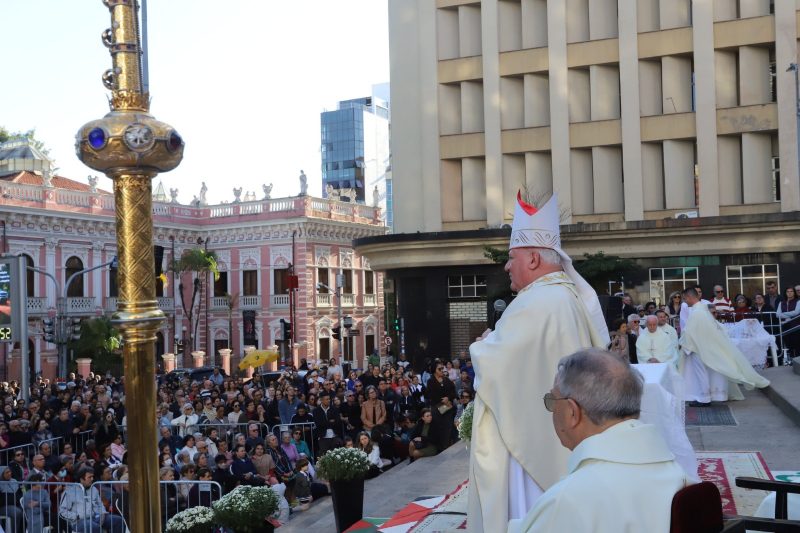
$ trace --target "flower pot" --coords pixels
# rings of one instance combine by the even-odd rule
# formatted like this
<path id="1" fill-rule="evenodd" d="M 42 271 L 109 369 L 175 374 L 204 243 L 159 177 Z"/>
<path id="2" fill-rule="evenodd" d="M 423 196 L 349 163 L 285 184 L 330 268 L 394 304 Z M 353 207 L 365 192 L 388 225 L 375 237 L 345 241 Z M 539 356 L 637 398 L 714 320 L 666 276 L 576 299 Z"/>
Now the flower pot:
<path id="1" fill-rule="evenodd" d="M 362 479 L 347 481 L 331 481 L 330 484 L 332 500 L 336 524 L 337 532 L 341 533 L 347 529 L 362 518 L 363 513 L 364 479 Z"/>

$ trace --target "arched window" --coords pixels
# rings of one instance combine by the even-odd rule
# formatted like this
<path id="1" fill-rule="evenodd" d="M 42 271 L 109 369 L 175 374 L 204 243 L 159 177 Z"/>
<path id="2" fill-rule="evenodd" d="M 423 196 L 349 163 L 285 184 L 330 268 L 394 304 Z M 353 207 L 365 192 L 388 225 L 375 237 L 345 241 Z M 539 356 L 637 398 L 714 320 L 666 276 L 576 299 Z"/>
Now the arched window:
<path id="1" fill-rule="evenodd" d="M 73 256 L 65 262 L 65 277 L 64 282 L 66 283 L 72 275 L 83 270 L 84 268 L 83 264 L 80 258 Z M 72 282 L 67 289 L 67 297 L 83 297 L 84 293 L 83 276 L 77 276 Z"/>
<path id="2" fill-rule="evenodd" d="M 26 254 L 22 254 L 25 259 L 26 273 L 25 271 L 27 290 L 27 297 L 35 297 L 35 285 L 35 272 L 30 268 L 34 267 L 34 263 L 33 258 Z"/>

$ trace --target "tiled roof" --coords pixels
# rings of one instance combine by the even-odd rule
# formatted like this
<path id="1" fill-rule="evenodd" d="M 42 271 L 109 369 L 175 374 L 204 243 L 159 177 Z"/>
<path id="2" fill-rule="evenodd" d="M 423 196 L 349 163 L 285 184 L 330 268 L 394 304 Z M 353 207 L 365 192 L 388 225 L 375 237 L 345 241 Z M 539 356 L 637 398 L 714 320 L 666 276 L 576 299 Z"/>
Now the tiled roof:
<path id="1" fill-rule="evenodd" d="M 43 186 L 43 176 L 29 171 L 22 171 L 17 173 L 0 177 L 0 181 L 39 186 Z M 53 187 L 61 189 L 78 191 L 89 192 L 91 188 L 88 184 L 79 182 L 71 179 L 60 176 L 55 176 L 50 180 Z M 98 194 L 112 194 L 104 190 L 98 189 Z"/>

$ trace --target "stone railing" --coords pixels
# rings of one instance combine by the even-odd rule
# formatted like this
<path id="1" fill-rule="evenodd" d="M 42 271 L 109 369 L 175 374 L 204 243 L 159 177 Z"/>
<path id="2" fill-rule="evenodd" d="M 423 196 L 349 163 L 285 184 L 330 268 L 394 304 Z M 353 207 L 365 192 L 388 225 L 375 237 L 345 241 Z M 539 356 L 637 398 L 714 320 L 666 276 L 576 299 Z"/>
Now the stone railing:
<path id="1" fill-rule="evenodd" d="M 363 306 L 368 307 L 375 307 L 377 304 L 377 299 L 375 294 L 364 294 L 363 297 Z"/>
<path id="2" fill-rule="evenodd" d="M 27 313 L 30 315 L 39 315 L 47 313 L 48 309 L 46 297 L 27 297 Z"/>
<path id="3" fill-rule="evenodd" d="M 289 294 L 280 294 L 278 295 L 271 295 L 271 307 L 289 307 Z"/>
<path id="4" fill-rule="evenodd" d="M 240 296 L 239 305 L 241 309 L 261 309 L 261 295 L 245 295 L 244 296 Z"/>
<path id="5" fill-rule="evenodd" d="M 353 294 L 343 294 L 341 295 L 342 305 L 344 307 L 353 307 L 355 304 L 355 295 Z"/>
<path id="6" fill-rule="evenodd" d="M 330 293 L 316 293 L 316 307 L 330 307 L 332 299 Z"/>
<path id="7" fill-rule="evenodd" d="M 164 202 L 153 202 L 152 209 L 153 215 L 159 218 L 176 219 L 204 219 L 234 218 L 243 216 L 267 219 L 284 219 L 289 216 L 346 220 L 378 225 L 382 225 L 380 218 L 380 209 L 367 205 L 307 196 L 298 196 L 219 205 L 195 206 Z M 76 212 L 76 208 L 97 214 L 106 214 L 113 217 L 115 205 L 114 196 L 106 192 L 90 192 L 11 183 L 1 183 L 0 188 L 0 205 L 11 205 L 23 202 L 29 204 L 39 204 L 43 207 L 57 211 L 59 205 L 67 207 L 66 211 Z"/>
<path id="8" fill-rule="evenodd" d="M 174 312 L 175 308 L 174 298 L 170 297 L 156 297 L 159 309 L 165 312 Z M 106 297 L 105 302 L 105 312 L 116 312 L 118 305 L 118 297 Z"/>
<path id="9" fill-rule="evenodd" d="M 211 308 L 215 310 L 225 309 L 229 307 L 229 301 L 228 297 L 222 296 L 224 297 L 213 297 L 212 299 Z"/>
<path id="10" fill-rule="evenodd" d="M 66 301 L 66 311 L 67 315 L 93 314 L 95 313 L 96 301 L 95 297 L 68 297 Z"/>

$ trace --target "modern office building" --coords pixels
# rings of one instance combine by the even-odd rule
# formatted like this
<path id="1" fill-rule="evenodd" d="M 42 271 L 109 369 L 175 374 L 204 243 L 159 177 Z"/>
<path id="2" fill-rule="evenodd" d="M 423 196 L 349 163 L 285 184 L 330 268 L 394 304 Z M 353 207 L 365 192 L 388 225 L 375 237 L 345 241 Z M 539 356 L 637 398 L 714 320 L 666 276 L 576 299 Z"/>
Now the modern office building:
<path id="1" fill-rule="evenodd" d="M 697 282 L 709 289 L 718 282 L 733 294 L 761 289 L 769 278 L 785 283 L 800 281 L 797 247 L 800 224 L 796 82 L 798 2 L 759 0 L 447 0 L 425 1 L 389 0 L 395 235 L 364 239 L 355 244 L 375 268 L 385 271 L 400 314 L 413 322 L 432 308 L 433 319 L 408 326 L 408 353 L 447 355 L 465 347 L 470 336 L 459 333 L 465 312 L 476 331 L 486 324 L 487 301 L 508 282 L 483 256 L 484 244 L 505 247 L 517 189 L 526 189 L 534 200 L 557 192 L 563 216 L 562 236 L 565 248 L 573 257 L 599 252 L 635 258 L 644 269 L 644 277 L 628 288 L 637 299 L 663 299 L 668 290 Z M 425 309 L 418 307 L 412 296 L 425 290 Z"/>
<path id="2" fill-rule="evenodd" d="M 157 304 L 168 317 L 157 334 L 157 355 L 172 354 L 179 343 L 186 344 L 177 366 L 193 364 L 189 351 L 205 351 L 204 362 L 219 362 L 221 349 L 232 349 L 231 368 L 235 369 L 245 346 L 268 347 L 283 339 L 282 319 L 293 323 L 295 359 L 323 360 L 341 354 L 356 367 L 363 367 L 366 357 L 383 345 L 383 275 L 373 271 L 366 259 L 354 253 L 351 242 L 356 238 L 382 234 L 386 231 L 377 208 L 306 196 L 192 206 L 166 201 L 156 185 L 153 201 L 154 243 L 158 268 L 167 273 L 167 285 L 156 279 Z M 62 290 L 69 275 L 108 263 L 117 253 L 114 196 L 91 179 L 89 184 L 54 175 L 49 160 L 26 143 L 0 145 L 0 253 L 24 254 L 28 265 L 53 275 Z M 84 319 L 113 313 L 117 308 L 116 269 L 100 268 L 79 276 L 61 293 L 45 274 L 27 271 L 27 308 L 29 320 L 29 345 L 34 372 L 41 370 L 46 377 L 55 378 L 56 346 L 43 339 L 43 320 L 55 315 L 63 295 L 63 312 L 69 319 Z M 194 348 L 189 347 L 188 339 L 191 328 L 180 297 L 181 276 L 168 271 L 168 265 L 187 250 L 203 247 L 215 253 L 220 276 L 215 282 L 211 275 L 203 276 L 196 316 L 199 320 Z M 2 342 L 0 374 L 4 380 L 19 379 L 20 363 L 18 352 Z M 339 308 L 343 316 L 352 316 L 354 336 L 344 341 L 336 341 L 333 329 L 338 323 Z M 187 309 L 191 300 L 192 275 L 183 276 Z M 297 290 L 292 291 L 292 275 L 298 276 Z M 339 273 L 343 284 L 337 295 L 335 290 Z"/>
<path id="3" fill-rule="evenodd" d="M 389 127 L 389 103 L 374 94 L 371 96 L 338 102 L 337 110 L 321 112 L 321 140 L 323 197 L 335 196 L 347 201 L 360 203 L 381 208 L 386 226 L 391 227 L 393 220 L 386 197 L 390 195 L 391 184 L 387 184 L 387 174 L 390 170 Z M 376 85 L 374 93 L 386 93 L 385 85 Z"/>

